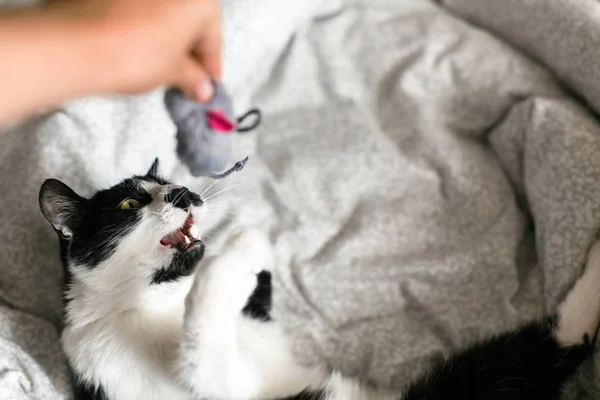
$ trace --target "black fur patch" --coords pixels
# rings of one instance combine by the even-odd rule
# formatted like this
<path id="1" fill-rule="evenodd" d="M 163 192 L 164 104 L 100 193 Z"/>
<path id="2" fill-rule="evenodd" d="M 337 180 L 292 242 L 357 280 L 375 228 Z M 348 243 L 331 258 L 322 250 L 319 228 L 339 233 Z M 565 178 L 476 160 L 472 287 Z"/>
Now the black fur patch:
<path id="1" fill-rule="evenodd" d="M 323 390 L 305 390 L 299 394 L 282 400 L 326 400 L 327 391 Z"/>
<path id="2" fill-rule="evenodd" d="M 202 205 L 202 200 L 198 194 L 191 192 L 185 187 L 181 187 L 171 191 L 165 195 L 165 202 L 170 203 L 175 207 L 187 210 L 191 205 L 198 206 Z"/>
<path id="3" fill-rule="evenodd" d="M 451 358 L 422 379 L 411 385 L 401 400 L 447 400 L 462 399 L 485 400 L 558 400 L 563 386 L 567 380 L 591 352 L 590 343 L 586 344 L 583 339 L 581 346 L 561 347 L 554 337 L 553 332 L 556 325 L 556 317 L 549 317 L 540 321 L 531 323 L 516 331 L 500 335 L 478 344 L 458 355 Z"/>
<path id="4" fill-rule="evenodd" d="M 137 179 L 128 179 L 109 189 L 97 192 L 94 196 L 84 202 L 80 217 L 82 221 L 73 232 L 73 238 L 70 245 L 69 253 L 71 261 L 89 267 L 93 267 L 110 258 L 119 242 L 119 239 L 127 235 L 141 221 L 141 209 L 121 210 L 119 206 L 124 199 L 132 198 L 138 201 L 143 205 L 149 204 L 152 200 L 151 196 L 142 188 Z"/>
<path id="5" fill-rule="evenodd" d="M 75 383 L 74 386 L 74 400 L 110 400 L 106 394 L 101 386 L 95 389 L 91 385 L 83 383 Z"/>
<path id="6" fill-rule="evenodd" d="M 205 246 L 203 242 L 200 241 L 193 243 L 184 251 L 176 254 L 171 260 L 170 265 L 157 270 L 153 275 L 151 283 L 154 284 L 158 284 L 175 281 L 183 277 L 189 276 L 194 272 L 197 265 L 203 258 L 205 250 Z"/>
<path id="7" fill-rule="evenodd" d="M 271 273 L 267 271 L 261 271 L 257 276 L 257 285 L 254 291 L 249 298 L 247 303 L 242 311 L 243 314 L 255 319 L 261 320 L 266 322 L 272 320 L 270 313 L 272 304 L 272 294 Z"/>

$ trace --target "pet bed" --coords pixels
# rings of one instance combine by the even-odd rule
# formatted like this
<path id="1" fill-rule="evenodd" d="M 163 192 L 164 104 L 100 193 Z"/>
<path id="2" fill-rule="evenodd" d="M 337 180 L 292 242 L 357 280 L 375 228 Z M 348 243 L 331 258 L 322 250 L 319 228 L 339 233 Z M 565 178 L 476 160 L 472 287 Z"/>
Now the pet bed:
<path id="1" fill-rule="evenodd" d="M 600 108 L 599 66 L 595 63 L 600 26 L 600 5 L 594 0 L 365 0 L 327 1 L 225 0 L 225 83 L 240 110 L 256 105 L 263 110 L 263 124 L 256 132 L 237 137 L 233 160 L 251 156 L 245 170 L 215 184 L 209 193 L 225 190 L 208 201 L 211 216 L 204 229 L 210 251 L 218 251 L 224 236 L 235 226 L 259 226 L 271 236 L 277 256 L 274 312 L 288 330 L 301 361 L 330 366 L 374 384 L 400 387 L 434 362 L 473 341 L 554 309 L 579 274 L 600 223 L 600 127 L 594 115 Z M 0 136 L 0 255 L 0 399 L 61 399 L 71 397 L 68 369 L 59 345 L 61 270 L 55 236 L 37 209 L 37 192 L 44 177 L 58 177 L 84 194 L 146 169 L 155 157 L 161 157 L 161 173 L 197 189 L 204 183 L 182 172 L 175 154 L 175 129 L 166 112 L 160 90 L 140 97 L 90 97 L 20 124 Z M 593 359 L 574 378 L 569 393 L 575 399 L 597 396 L 600 383 Z"/>

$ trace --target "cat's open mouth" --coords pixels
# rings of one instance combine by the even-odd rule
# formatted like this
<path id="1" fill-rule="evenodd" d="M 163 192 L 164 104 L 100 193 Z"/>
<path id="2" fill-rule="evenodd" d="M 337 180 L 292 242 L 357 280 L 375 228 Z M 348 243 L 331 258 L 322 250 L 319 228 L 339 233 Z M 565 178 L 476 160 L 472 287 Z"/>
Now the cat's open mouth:
<path id="1" fill-rule="evenodd" d="M 173 232 L 169 233 L 160 240 L 160 245 L 167 246 L 178 249 L 180 251 L 185 251 L 192 245 L 200 242 L 200 235 L 198 229 L 194 225 L 194 218 L 190 212 L 182 227 Z"/>

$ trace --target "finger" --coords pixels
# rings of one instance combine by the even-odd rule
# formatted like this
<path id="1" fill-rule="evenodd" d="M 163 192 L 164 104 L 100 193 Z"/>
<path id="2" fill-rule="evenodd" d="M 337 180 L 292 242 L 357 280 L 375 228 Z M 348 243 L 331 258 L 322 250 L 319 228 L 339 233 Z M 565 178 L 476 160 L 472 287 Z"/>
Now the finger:
<path id="1" fill-rule="evenodd" d="M 215 2 L 213 12 L 207 22 L 209 24 L 207 28 L 204 32 L 193 52 L 210 76 L 215 80 L 220 81 L 222 77 L 222 26 L 219 2 Z"/>
<path id="2" fill-rule="evenodd" d="M 222 77 L 222 40 L 220 34 L 214 37 L 208 37 L 202 41 L 200 46 L 196 53 L 199 60 L 204 66 L 209 75 L 217 81 L 221 81 Z"/>
<path id="3" fill-rule="evenodd" d="M 174 83 L 191 98 L 200 102 L 207 102 L 211 100 L 214 95 L 214 87 L 209 75 L 202 65 L 194 57 L 187 57 L 178 72 L 176 80 Z"/>

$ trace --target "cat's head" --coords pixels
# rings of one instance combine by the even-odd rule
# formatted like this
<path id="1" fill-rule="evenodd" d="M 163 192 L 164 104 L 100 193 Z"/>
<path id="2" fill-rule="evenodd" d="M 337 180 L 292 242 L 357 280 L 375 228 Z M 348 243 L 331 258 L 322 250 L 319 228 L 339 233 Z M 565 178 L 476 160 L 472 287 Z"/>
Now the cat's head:
<path id="1" fill-rule="evenodd" d="M 129 178 L 110 188 L 99 191 L 89 198 L 81 197 L 65 184 L 55 179 L 47 179 L 40 189 L 39 202 L 42 213 L 59 236 L 61 245 L 61 257 L 73 279 L 87 282 L 88 286 L 101 288 L 108 284 L 124 290 L 159 285 L 166 282 L 172 282 L 192 274 L 204 254 L 204 243 L 200 240 L 197 222 L 203 202 L 199 195 L 183 187 L 174 185 L 159 177 L 157 173 L 158 163 L 157 159 L 146 175 Z"/>

